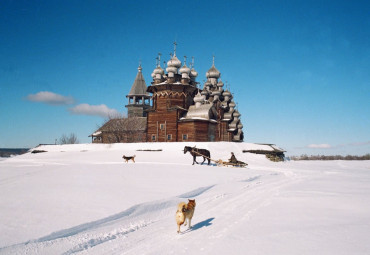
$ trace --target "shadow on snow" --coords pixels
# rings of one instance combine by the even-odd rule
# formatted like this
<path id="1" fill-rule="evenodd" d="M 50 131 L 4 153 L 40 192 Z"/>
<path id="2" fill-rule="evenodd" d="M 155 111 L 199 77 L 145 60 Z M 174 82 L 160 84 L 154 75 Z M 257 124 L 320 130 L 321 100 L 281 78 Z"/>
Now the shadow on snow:
<path id="1" fill-rule="evenodd" d="M 212 221 L 216 218 L 213 217 L 208 219 L 207 219 L 198 223 L 194 225 L 193 225 L 191 229 L 188 229 L 180 233 L 185 234 L 186 234 L 186 233 L 200 229 L 204 227 L 208 227 L 212 225 Z"/>

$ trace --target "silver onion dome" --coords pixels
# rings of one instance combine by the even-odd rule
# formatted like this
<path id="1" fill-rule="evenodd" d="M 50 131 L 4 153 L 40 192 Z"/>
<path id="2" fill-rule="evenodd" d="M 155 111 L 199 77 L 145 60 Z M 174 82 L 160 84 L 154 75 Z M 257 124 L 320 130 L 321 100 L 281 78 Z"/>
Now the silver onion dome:
<path id="1" fill-rule="evenodd" d="M 205 90 L 204 89 L 201 93 L 202 96 L 205 100 L 207 98 L 208 94 L 209 93 Z"/>
<path id="2" fill-rule="evenodd" d="M 232 101 L 229 103 L 229 107 L 230 107 L 234 108 L 236 105 L 234 101 Z"/>
<path id="3" fill-rule="evenodd" d="M 169 72 L 176 73 L 177 71 L 177 67 L 173 66 L 168 66 L 166 69 L 167 73 L 171 73 Z"/>
<path id="4" fill-rule="evenodd" d="M 217 90 L 214 90 L 214 92 L 213 90 L 211 94 L 214 96 L 220 96 L 221 94 L 221 92 Z"/>
<path id="5" fill-rule="evenodd" d="M 193 68 L 192 67 L 190 74 L 191 77 L 197 77 L 198 76 L 198 72 Z"/>
<path id="6" fill-rule="evenodd" d="M 230 97 L 231 96 L 231 92 L 230 92 L 227 90 L 226 90 L 221 94 L 225 97 L 227 96 Z"/>
<path id="7" fill-rule="evenodd" d="M 203 102 L 204 101 L 204 97 L 201 95 L 199 91 L 198 92 L 194 98 L 194 102 L 196 103 L 199 102 Z"/>
<path id="8" fill-rule="evenodd" d="M 234 114 L 233 115 L 234 117 L 238 118 L 242 115 L 237 111 L 239 110 L 235 110 Z"/>
<path id="9" fill-rule="evenodd" d="M 214 78 L 218 79 L 219 78 L 221 74 L 216 68 L 213 64 L 212 66 L 206 73 L 206 77 L 209 78 Z"/>
<path id="10" fill-rule="evenodd" d="M 155 74 L 159 74 L 163 75 L 164 74 L 164 70 L 159 66 L 158 66 L 154 69 L 153 73 Z"/>
<path id="11" fill-rule="evenodd" d="M 196 77 L 198 76 L 198 72 L 194 69 L 194 57 L 192 57 L 191 67 L 190 65 L 191 69 L 190 76 L 195 78 Z"/>
<path id="12" fill-rule="evenodd" d="M 184 64 L 179 70 L 179 71 L 182 75 L 183 73 L 190 74 L 191 71 L 190 68 L 186 66 L 186 63 L 184 63 Z"/>
<path id="13" fill-rule="evenodd" d="M 202 96 L 207 96 L 209 94 L 207 90 L 203 90 L 201 93 Z"/>
<path id="14" fill-rule="evenodd" d="M 207 80 L 204 85 L 204 87 L 211 87 L 212 85 L 210 81 L 208 80 Z"/>
<path id="15" fill-rule="evenodd" d="M 217 83 L 217 87 L 223 87 L 224 85 L 224 84 L 221 80 Z"/>
<path id="16" fill-rule="evenodd" d="M 181 62 L 176 56 L 176 54 L 174 54 L 172 58 L 167 62 L 167 66 L 170 67 L 174 67 L 178 68 L 181 67 Z"/>

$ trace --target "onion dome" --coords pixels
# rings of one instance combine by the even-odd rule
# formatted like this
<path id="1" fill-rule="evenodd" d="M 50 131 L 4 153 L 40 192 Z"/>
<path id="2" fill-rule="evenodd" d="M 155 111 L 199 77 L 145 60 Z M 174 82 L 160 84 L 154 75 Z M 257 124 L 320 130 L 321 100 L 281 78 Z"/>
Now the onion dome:
<path id="1" fill-rule="evenodd" d="M 179 70 L 179 71 L 182 75 L 183 73 L 190 74 L 191 71 L 190 68 L 186 66 L 186 63 L 184 63 L 184 64 Z"/>
<path id="2" fill-rule="evenodd" d="M 219 99 L 220 94 L 221 96 L 221 92 L 217 90 L 216 90 L 212 92 L 212 96 L 214 97 L 214 101 L 220 100 Z"/>
<path id="3" fill-rule="evenodd" d="M 190 74 L 191 77 L 197 77 L 198 76 L 198 72 L 193 68 L 192 67 Z"/>
<path id="4" fill-rule="evenodd" d="M 196 96 L 195 96 L 193 100 L 194 100 L 195 104 L 195 107 L 198 108 L 200 107 L 205 100 L 205 99 L 200 93 L 198 89 L 198 92 Z"/>
<path id="5" fill-rule="evenodd" d="M 206 77 L 209 78 L 214 78 L 218 79 L 220 77 L 221 73 L 216 69 L 214 65 L 206 72 Z"/>
<path id="6" fill-rule="evenodd" d="M 232 101 L 229 103 L 229 107 L 230 107 L 234 108 L 236 105 L 234 101 Z"/>
<path id="7" fill-rule="evenodd" d="M 225 90 L 222 94 L 225 98 L 226 96 L 229 97 L 231 96 L 231 92 L 230 92 L 227 90 Z"/>
<path id="8" fill-rule="evenodd" d="M 170 67 L 174 67 L 178 68 L 181 67 L 181 62 L 176 56 L 176 54 L 174 54 L 172 58 L 167 62 L 167 66 Z"/>
<path id="9" fill-rule="evenodd" d="M 151 75 L 152 78 L 155 78 L 156 74 L 155 75 L 154 70 Z"/>
<path id="10" fill-rule="evenodd" d="M 209 94 L 207 90 L 203 90 L 201 93 L 202 96 L 205 97 L 209 95 L 207 94 Z"/>
<path id="11" fill-rule="evenodd" d="M 211 82 L 208 80 L 207 80 L 204 85 L 205 89 L 207 86 L 208 88 L 212 86 Z"/>
<path id="12" fill-rule="evenodd" d="M 181 66 L 181 62 L 176 56 L 176 48 L 177 44 L 178 43 L 174 42 L 174 52 L 173 57 L 171 53 L 171 59 L 167 62 L 167 66 L 169 67 L 173 67 L 180 68 Z"/>
<path id="13" fill-rule="evenodd" d="M 164 74 L 164 70 L 159 66 L 158 66 L 154 69 L 153 73 L 155 74 L 159 74 L 163 75 Z"/>
<path id="14" fill-rule="evenodd" d="M 221 80 L 217 83 L 217 87 L 221 87 L 221 89 L 224 85 L 224 84 Z"/>
<path id="15" fill-rule="evenodd" d="M 194 69 L 194 57 L 192 57 L 191 69 L 190 76 L 190 77 L 194 77 L 194 78 L 198 76 L 198 72 Z"/>
<path id="16" fill-rule="evenodd" d="M 169 74 L 170 72 L 175 73 L 177 72 L 177 67 L 172 66 L 168 66 L 166 69 L 166 70 Z"/>
<path id="17" fill-rule="evenodd" d="M 206 77 L 209 78 L 214 78 L 218 79 L 219 78 L 221 74 L 216 68 L 214 64 L 214 55 L 213 58 L 213 62 L 212 66 L 206 73 Z"/>
<path id="18" fill-rule="evenodd" d="M 232 122 L 229 124 L 229 128 L 233 131 L 237 128 L 238 121 L 235 117 Z"/>
<path id="19" fill-rule="evenodd" d="M 237 111 L 239 110 L 235 110 L 234 114 L 233 115 L 234 117 L 238 118 L 242 115 Z"/>
<path id="20" fill-rule="evenodd" d="M 194 101 L 195 103 L 199 103 L 200 101 L 200 103 L 204 101 L 204 99 L 202 95 L 201 95 L 199 91 L 198 91 L 197 95 L 194 97 Z"/>
<path id="21" fill-rule="evenodd" d="M 212 92 L 212 96 L 220 96 L 221 94 L 221 92 L 217 90 L 215 90 Z"/>

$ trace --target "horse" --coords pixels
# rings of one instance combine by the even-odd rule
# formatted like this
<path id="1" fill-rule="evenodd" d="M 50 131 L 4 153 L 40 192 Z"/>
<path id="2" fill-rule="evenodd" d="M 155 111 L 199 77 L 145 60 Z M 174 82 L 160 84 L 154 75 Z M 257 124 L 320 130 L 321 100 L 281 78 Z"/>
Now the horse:
<path id="1" fill-rule="evenodd" d="M 194 147 L 186 146 L 184 148 L 184 154 L 186 154 L 189 150 L 190 154 L 193 156 L 193 164 L 191 165 L 194 165 L 194 162 L 198 164 L 199 164 L 196 160 L 196 157 L 203 157 L 203 162 L 201 164 L 203 164 L 207 158 L 208 162 L 208 165 L 210 165 L 210 151 L 209 151 L 205 149 L 198 149 Z"/>

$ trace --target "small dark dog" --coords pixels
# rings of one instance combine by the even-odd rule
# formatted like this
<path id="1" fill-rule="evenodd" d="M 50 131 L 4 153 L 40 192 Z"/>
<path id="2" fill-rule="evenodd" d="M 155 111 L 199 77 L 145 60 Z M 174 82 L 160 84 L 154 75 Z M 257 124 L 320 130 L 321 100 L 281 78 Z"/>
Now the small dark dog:
<path id="1" fill-rule="evenodd" d="M 127 156 L 123 155 L 122 159 L 123 157 L 127 164 L 129 160 L 133 161 L 135 164 L 135 160 L 134 160 L 136 156 L 136 155 L 131 156 Z"/>

